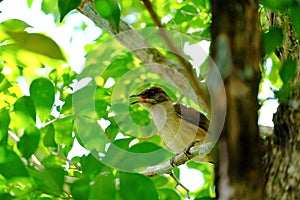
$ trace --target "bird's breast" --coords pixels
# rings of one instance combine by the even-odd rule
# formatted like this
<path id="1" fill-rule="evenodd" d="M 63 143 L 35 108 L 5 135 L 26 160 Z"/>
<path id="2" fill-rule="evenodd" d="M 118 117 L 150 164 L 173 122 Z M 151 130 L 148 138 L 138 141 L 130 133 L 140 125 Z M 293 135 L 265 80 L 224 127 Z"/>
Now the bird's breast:
<path id="1" fill-rule="evenodd" d="M 168 148 L 175 152 L 180 153 L 193 141 L 196 139 L 199 139 L 200 134 L 199 134 L 201 130 L 196 126 L 190 123 L 179 117 L 179 116 L 175 111 L 172 104 L 157 104 L 152 107 L 150 111 L 153 121 L 157 128 L 160 133 L 162 139 Z"/>

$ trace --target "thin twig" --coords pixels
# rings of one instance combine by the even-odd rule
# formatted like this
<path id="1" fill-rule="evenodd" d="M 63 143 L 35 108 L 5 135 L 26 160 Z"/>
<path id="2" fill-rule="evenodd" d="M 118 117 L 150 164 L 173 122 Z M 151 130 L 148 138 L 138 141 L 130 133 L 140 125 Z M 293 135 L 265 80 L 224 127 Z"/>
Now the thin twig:
<path id="1" fill-rule="evenodd" d="M 180 181 L 175 175 L 174 175 L 173 170 L 169 175 L 173 178 L 176 183 L 175 189 L 177 186 L 181 186 L 184 190 L 186 190 L 187 193 L 187 197 L 190 198 L 189 193 L 189 189 L 184 186 Z"/>
<path id="2" fill-rule="evenodd" d="M 79 164 L 69 159 L 65 156 L 61 154 L 61 147 L 62 147 L 59 143 L 58 148 L 57 152 L 56 152 L 51 148 L 49 148 L 49 149 L 52 154 L 53 155 L 58 157 L 59 158 L 60 158 L 65 161 L 71 165 L 74 165 L 77 170 L 81 170 L 81 167 L 78 165 Z"/>

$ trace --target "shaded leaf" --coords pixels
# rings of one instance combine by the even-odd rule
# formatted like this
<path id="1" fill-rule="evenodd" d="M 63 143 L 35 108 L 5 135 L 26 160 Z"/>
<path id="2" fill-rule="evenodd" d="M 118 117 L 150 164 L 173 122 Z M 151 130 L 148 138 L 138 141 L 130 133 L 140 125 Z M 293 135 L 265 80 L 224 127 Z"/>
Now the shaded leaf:
<path id="1" fill-rule="evenodd" d="M 60 113 L 65 114 L 72 114 L 73 110 L 72 105 L 72 94 L 68 94 L 64 101 L 65 102 L 60 111 Z"/>
<path id="2" fill-rule="evenodd" d="M 179 194 L 174 190 L 167 188 L 161 188 L 163 189 L 159 189 L 158 191 L 160 198 L 160 199 L 169 200 L 180 200 L 181 198 Z"/>
<path id="3" fill-rule="evenodd" d="M 80 162 L 82 169 L 83 174 L 88 178 L 91 180 L 93 180 L 105 167 L 105 165 L 104 165 L 90 153 L 88 156 L 85 156 L 81 157 Z"/>
<path id="4" fill-rule="evenodd" d="M 19 117 L 22 118 L 23 122 L 24 123 L 28 123 L 29 118 L 31 118 L 32 122 L 34 122 L 35 124 L 36 118 L 36 112 L 33 100 L 32 101 L 31 97 L 25 96 L 23 96 L 16 101 L 14 105 L 14 110 Z"/>
<path id="5" fill-rule="evenodd" d="M 43 138 L 43 142 L 46 147 L 57 147 L 57 143 L 55 141 L 55 132 L 53 124 L 50 124 L 45 127 L 41 129 L 41 134 L 42 132 L 44 136 Z"/>
<path id="6" fill-rule="evenodd" d="M 10 120 L 9 111 L 5 109 L 1 109 L 3 110 L 0 110 L 0 145 L 6 146 L 5 145 L 7 144 L 8 134 L 8 127 L 10 123 Z"/>
<path id="7" fill-rule="evenodd" d="M 41 54 L 54 59 L 59 59 L 65 61 L 65 59 L 61 50 L 57 44 L 50 38 L 44 35 L 37 33 L 18 32 L 14 32 L 6 31 L 6 32 L 20 47 L 33 52 Z"/>
<path id="8" fill-rule="evenodd" d="M 3 74 L 0 74 L 0 92 L 4 91 L 10 87 L 12 86 L 12 85 Z"/>
<path id="9" fill-rule="evenodd" d="M 23 163 L 17 154 L 14 152 L 6 149 L 2 146 L 0 146 L 0 172 L 4 177 L 8 179 L 10 178 L 24 176 L 28 176 L 28 173 Z"/>
<path id="10" fill-rule="evenodd" d="M 276 27 L 274 28 L 269 29 L 269 31 L 265 33 L 264 32 L 262 38 L 263 42 L 264 50 L 265 54 L 268 54 L 276 50 L 282 43 L 283 37 L 283 33 L 281 28 Z"/>
<path id="11" fill-rule="evenodd" d="M 71 117 L 65 117 L 67 118 L 62 118 L 54 121 L 53 123 L 55 131 L 55 141 L 59 144 L 63 144 L 67 146 L 71 146 L 73 144 L 74 138 L 72 137 L 73 127 L 73 118 Z"/>
<path id="12" fill-rule="evenodd" d="M 60 17 L 60 21 L 61 23 L 63 19 L 68 12 L 72 10 L 77 8 L 80 5 L 81 1 L 82 0 L 58 0 L 58 7 L 61 15 Z"/>
<path id="13" fill-rule="evenodd" d="M 297 66 L 296 60 L 292 60 L 286 59 L 288 60 L 284 60 L 284 61 L 279 72 L 280 77 L 283 82 L 283 84 L 286 84 L 295 77 L 296 74 Z"/>
<path id="14" fill-rule="evenodd" d="M 187 6 L 183 6 L 180 10 L 178 10 L 174 18 L 175 23 L 182 23 L 190 20 L 195 16 L 198 14 L 197 9 L 193 6 L 189 5 L 185 5 Z"/>
<path id="15" fill-rule="evenodd" d="M 296 34 L 296 38 L 297 37 L 299 41 L 300 39 L 300 5 L 296 6 L 290 8 L 290 13 L 289 11 L 291 21 L 293 26 L 293 28 Z"/>
<path id="16" fill-rule="evenodd" d="M 136 200 L 141 200 L 141 199 L 145 200 L 149 200 L 158 199 L 158 195 L 155 187 L 153 182 L 147 177 L 143 175 L 139 174 L 131 173 L 120 172 L 120 193 L 121 197 L 125 199 Z"/>
<path id="17" fill-rule="evenodd" d="M 278 91 L 274 91 L 275 97 L 278 98 L 279 102 L 284 104 L 285 103 L 287 102 L 288 98 L 290 95 L 292 91 L 292 89 L 290 85 L 291 84 L 284 84 Z"/>
<path id="18" fill-rule="evenodd" d="M 58 195 L 62 193 L 63 189 L 64 179 L 65 173 L 66 175 L 65 170 L 59 167 L 48 167 L 40 171 L 32 170 L 30 172 L 31 175 L 34 179 L 39 190 L 40 190 L 46 193 L 54 195 Z"/>
<path id="19" fill-rule="evenodd" d="M 54 87 L 52 83 L 49 79 L 43 78 L 38 78 L 33 81 L 30 85 L 30 95 L 34 102 L 38 116 L 39 116 L 42 122 L 44 122 L 49 118 L 52 107 L 54 102 L 54 98 L 55 94 Z"/>
<path id="20" fill-rule="evenodd" d="M 90 183 L 89 179 L 85 178 L 81 178 L 83 179 L 80 179 L 71 184 L 71 192 L 72 196 L 75 200 L 79 200 L 88 199 L 90 191 Z"/>
<path id="21" fill-rule="evenodd" d="M 115 199 L 116 194 L 115 181 L 113 175 L 110 173 L 100 173 L 95 180 L 93 185 L 91 187 L 89 199 L 93 199 L 110 200 Z"/>
<path id="22" fill-rule="evenodd" d="M 209 0 L 200 0 L 202 1 L 197 0 L 193 0 L 191 1 L 201 9 L 209 9 L 211 7 L 210 2 Z"/>
<path id="23" fill-rule="evenodd" d="M 25 158 L 29 159 L 31 155 L 35 152 L 38 147 L 39 143 L 40 135 L 39 131 L 36 127 L 32 126 L 33 127 L 27 127 L 24 131 L 24 133 L 17 145 L 19 150 Z"/>
<path id="24" fill-rule="evenodd" d="M 126 162 L 126 158 L 127 152 L 129 149 L 129 143 L 134 139 L 132 138 L 121 138 L 123 139 L 114 140 L 109 147 L 106 153 L 105 152 L 105 156 L 103 159 L 103 160 L 105 164 L 107 160 L 108 161 L 111 163 L 119 163 Z"/>
<path id="25" fill-rule="evenodd" d="M 139 153 L 143 153 L 147 154 L 148 153 L 152 153 L 154 156 L 150 160 L 148 156 L 141 157 L 139 160 L 136 160 L 135 164 L 143 166 L 143 163 L 149 163 L 149 165 L 154 165 L 166 160 L 170 158 L 174 155 L 173 153 L 167 150 L 160 147 L 153 143 L 148 142 L 144 142 L 142 143 L 138 143 L 130 147 L 129 151 L 132 152 Z"/>
<path id="26" fill-rule="evenodd" d="M 21 199 L 21 197 L 27 194 L 33 190 L 35 185 L 33 179 L 30 177 L 15 177 L 11 179 L 10 178 L 7 182 L 7 186 L 9 187 L 9 193 L 12 194 L 13 194 L 14 198 L 2 198 L 0 197 L 2 199 L 8 200 L 11 199 L 16 199 L 17 196 L 17 199 Z"/>
<path id="27" fill-rule="evenodd" d="M 156 187 L 160 187 L 165 185 L 169 182 L 168 178 L 162 175 L 159 175 L 151 177 L 150 178 L 154 183 Z"/>
<path id="28" fill-rule="evenodd" d="M 291 2 L 293 1 L 289 0 L 283 0 L 279 1 L 269 0 L 262 0 L 262 3 L 265 8 L 268 8 L 272 10 L 277 12 L 278 10 L 281 11 L 286 11 L 286 10 L 290 5 L 291 7 Z"/>

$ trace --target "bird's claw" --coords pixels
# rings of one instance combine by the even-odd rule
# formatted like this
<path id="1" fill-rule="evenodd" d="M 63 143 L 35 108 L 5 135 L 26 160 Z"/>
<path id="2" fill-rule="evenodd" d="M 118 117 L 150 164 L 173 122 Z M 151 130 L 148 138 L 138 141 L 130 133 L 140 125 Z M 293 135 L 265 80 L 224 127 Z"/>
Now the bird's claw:
<path id="1" fill-rule="evenodd" d="M 171 158 L 169 162 L 170 162 L 170 164 L 174 167 L 176 167 L 175 162 L 175 157 L 180 154 L 177 153 L 174 157 Z"/>
<path id="2" fill-rule="evenodd" d="M 183 153 L 184 153 L 186 157 L 190 159 L 191 157 L 190 149 L 195 146 L 196 146 L 197 143 L 201 143 L 201 141 L 199 140 L 194 140 L 196 141 L 192 141 L 183 151 Z"/>

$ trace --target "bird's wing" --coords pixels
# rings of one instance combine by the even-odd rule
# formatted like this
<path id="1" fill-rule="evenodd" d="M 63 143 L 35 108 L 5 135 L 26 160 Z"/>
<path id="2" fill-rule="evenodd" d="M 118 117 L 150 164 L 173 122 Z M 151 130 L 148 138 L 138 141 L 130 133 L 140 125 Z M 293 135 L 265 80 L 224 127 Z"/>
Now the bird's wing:
<path id="1" fill-rule="evenodd" d="M 204 114 L 203 114 L 191 107 L 189 107 L 185 105 L 177 103 L 174 103 L 174 108 L 179 117 L 185 120 L 186 121 L 191 123 L 201 128 L 206 131 L 208 130 L 209 124 L 210 122 Z"/>

